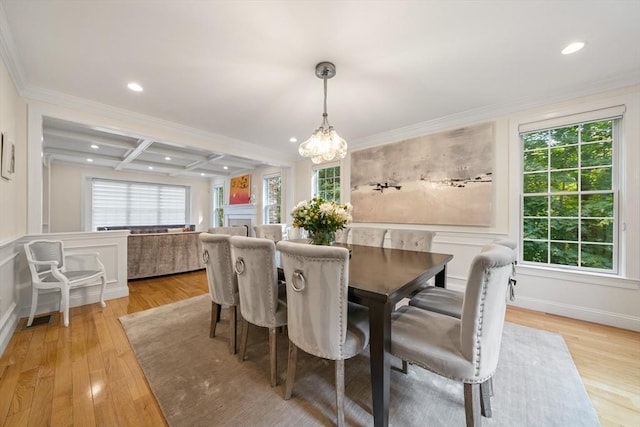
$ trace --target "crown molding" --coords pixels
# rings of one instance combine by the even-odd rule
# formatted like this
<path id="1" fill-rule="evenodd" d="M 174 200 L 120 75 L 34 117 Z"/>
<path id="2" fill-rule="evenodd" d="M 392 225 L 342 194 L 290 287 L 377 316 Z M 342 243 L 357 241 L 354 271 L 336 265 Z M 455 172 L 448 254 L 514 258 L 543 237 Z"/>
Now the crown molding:
<path id="1" fill-rule="evenodd" d="M 17 55 L 13 39 L 2 3 L 0 3 L 0 55 L 3 59 L 10 76 L 19 93 L 23 90 L 25 81 L 23 69 Z"/>
<path id="2" fill-rule="evenodd" d="M 357 151 L 361 149 L 421 136 L 452 127 L 466 125 L 480 121 L 494 119 L 504 115 L 517 113 L 524 110 L 568 101 L 584 97 L 640 85 L 640 73 L 637 69 L 628 73 L 607 79 L 599 80 L 586 85 L 574 86 L 562 92 L 552 96 L 523 98 L 518 100 L 496 104 L 460 112 L 388 131 L 358 139 L 349 141 L 351 151 Z"/>

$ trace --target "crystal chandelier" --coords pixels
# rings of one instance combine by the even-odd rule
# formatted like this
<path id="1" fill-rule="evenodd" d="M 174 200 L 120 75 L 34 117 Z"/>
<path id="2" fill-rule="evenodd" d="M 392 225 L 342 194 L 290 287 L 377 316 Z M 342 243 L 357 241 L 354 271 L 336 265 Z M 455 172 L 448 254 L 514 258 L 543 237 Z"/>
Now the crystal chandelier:
<path id="1" fill-rule="evenodd" d="M 322 62 L 317 64 L 315 73 L 318 78 L 322 78 L 324 82 L 324 106 L 323 119 L 319 128 L 315 130 L 309 139 L 300 144 L 299 149 L 299 154 L 304 157 L 309 157 L 313 163 L 317 164 L 327 161 L 343 159 L 346 155 L 347 151 L 347 144 L 345 140 L 341 138 L 328 121 L 327 116 L 327 80 L 335 76 L 336 72 L 334 64 L 329 62 Z"/>

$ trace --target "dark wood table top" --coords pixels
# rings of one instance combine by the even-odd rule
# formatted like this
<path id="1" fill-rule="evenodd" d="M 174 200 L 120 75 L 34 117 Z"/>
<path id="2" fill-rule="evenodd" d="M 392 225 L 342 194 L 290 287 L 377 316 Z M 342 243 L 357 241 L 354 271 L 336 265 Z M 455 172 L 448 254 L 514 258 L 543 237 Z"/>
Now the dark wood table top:
<path id="1" fill-rule="evenodd" d="M 342 244 L 335 244 L 351 249 L 351 258 L 349 264 L 349 286 L 355 294 L 371 299 L 375 299 L 394 303 L 411 293 L 413 287 L 421 286 L 427 278 L 431 278 L 445 266 L 453 257 L 452 255 L 429 252 L 421 252 L 366 246 Z"/>

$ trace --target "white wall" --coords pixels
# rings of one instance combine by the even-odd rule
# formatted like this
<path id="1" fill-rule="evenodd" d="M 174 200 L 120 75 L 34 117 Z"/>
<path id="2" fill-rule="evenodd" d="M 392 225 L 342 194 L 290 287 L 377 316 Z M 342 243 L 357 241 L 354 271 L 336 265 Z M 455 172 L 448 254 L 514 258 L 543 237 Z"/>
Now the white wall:
<path id="1" fill-rule="evenodd" d="M 565 316 L 636 330 L 640 330 L 640 198 L 640 113 L 640 87 L 634 87 L 524 110 L 505 115 L 466 121 L 462 118 L 440 123 L 425 124 L 421 132 L 412 129 L 412 135 L 401 135 L 402 130 L 390 134 L 386 139 L 377 138 L 374 145 L 389 144 L 415 136 L 430 134 L 489 121 L 496 123 L 494 179 L 494 219 L 491 227 L 469 227 L 387 224 L 352 224 L 390 228 L 409 228 L 433 230 L 437 233 L 433 243 L 432 251 L 453 254 L 454 258 L 447 268 L 448 286 L 463 291 L 466 281 L 467 271 L 473 257 L 483 245 L 497 238 L 508 236 L 515 240 L 519 240 L 520 178 L 520 144 L 517 127 L 520 123 L 623 104 L 627 107 L 624 123 L 622 154 L 620 158 L 622 170 L 620 196 L 625 230 L 620 237 L 622 252 L 622 271 L 619 276 L 571 272 L 555 269 L 519 265 L 515 305 Z M 311 164 L 307 159 L 296 163 L 294 182 L 294 204 L 310 197 Z M 350 201 L 350 165 L 348 156 L 342 162 L 342 202 Z M 373 145 L 359 144 L 358 149 Z"/>
<path id="2" fill-rule="evenodd" d="M 49 214 L 49 229 L 51 233 L 87 231 L 84 226 L 83 210 L 88 197 L 87 188 L 87 178 L 95 177 L 99 178 L 179 185 L 184 185 L 190 187 L 191 197 L 191 214 L 189 223 L 196 225 L 196 231 L 204 231 L 210 226 L 211 214 L 211 188 L 209 179 L 171 177 L 160 175 L 115 171 L 107 168 L 87 167 L 58 162 L 54 162 L 43 171 L 43 176 L 50 176 L 43 189 L 45 194 L 50 192 L 50 209 L 45 209 Z"/>

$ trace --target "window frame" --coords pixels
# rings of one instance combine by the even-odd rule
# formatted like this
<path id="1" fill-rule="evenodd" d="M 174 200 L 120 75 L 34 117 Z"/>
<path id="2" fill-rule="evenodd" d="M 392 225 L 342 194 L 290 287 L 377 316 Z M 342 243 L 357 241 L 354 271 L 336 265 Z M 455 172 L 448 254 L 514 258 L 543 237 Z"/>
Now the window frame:
<path id="1" fill-rule="evenodd" d="M 623 262 L 624 249 L 621 245 L 621 232 L 625 229 L 620 209 L 621 185 L 623 181 L 623 170 L 624 166 L 621 161 L 621 153 L 623 145 L 625 110 L 625 106 L 616 106 L 608 108 L 589 110 L 526 123 L 520 123 L 517 127 L 517 134 L 519 166 L 518 195 L 519 212 L 518 217 L 519 259 L 523 266 L 538 268 L 553 269 L 584 273 L 620 276 L 624 269 Z M 613 120 L 612 127 L 611 147 L 612 151 L 611 166 L 611 189 L 598 191 L 583 190 L 578 182 L 577 190 L 569 192 L 580 197 L 584 195 L 595 194 L 612 194 L 613 198 L 612 260 L 612 269 L 605 269 L 575 265 L 555 264 L 551 262 L 551 252 L 548 253 L 547 262 L 524 261 L 524 224 L 525 220 L 524 211 L 524 204 L 525 194 L 531 195 L 535 193 L 525 193 L 525 175 L 524 156 L 525 152 L 523 139 L 523 135 L 528 133 L 574 126 L 608 120 Z M 547 197 L 567 195 L 567 192 L 554 192 L 551 188 L 550 174 L 553 170 L 550 156 L 547 160 L 547 169 L 539 171 L 547 174 L 547 191 L 539 194 Z M 580 221 L 584 218 L 580 209 L 577 216 L 578 224 L 578 235 L 576 241 L 578 245 L 582 244 L 582 239 L 580 233 Z M 541 240 L 549 244 L 555 240 L 551 238 L 551 230 L 548 226 L 546 239 Z M 588 168 L 579 163 L 575 168 L 578 172 Z M 552 219 L 551 211 L 547 211 L 547 215 L 539 218 Z M 581 147 L 583 142 L 579 140 L 576 146 Z M 551 147 L 546 150 L 550 153 Z"/>
<path id="2" fill-rule="evenodd" d="M 191 188 L 187 185 L 159 183 L 157 182 L 139 181 L 104 178 L 92 176 L 87 178 L 86 200 L 87 200 L 85 212 L 87 231 L 96 231 L 98 227 L 107 226 L 109 225 L 96 225 L 94 219 L 93 211 L 94 201 L 93 193 L 94 187 L 94 183 L 99 182 L 109 182 L 120 183 L 128 185 L 138 185 L 154 187 L 158 189 L 170 187 L 173 188 L 179 188 L 184 190 L 184 224 L 190 224 L 191 212 Z M 152 225 L 174 225 L 183 223 L 157 224 L 134 224 L 128 223 L 123 226 Z"/>
<path id="3" fill-rule="evenodd" d="M 342 195 L 342 183 L 343 185 L 342 176 L 342 168 L 340 163 L 330 163 L 326 164 L 318 165 L 312 168 L 311 185 L 311 190 L 312 197 L 320 196 L 319 185 L 318 179 L 319 171 L 329 169 L 337 169 L 339 173 L 338 179 L 339 189 L 339 193 L 340 195 L 336 201 L 336 197 L 329 199 L 323 196 L 321 196 L 327 200 L 332 200 L 337 203 L 341 203 Z M 335 174 L 333 178 L 334 183 L 335 181 Z"/>
<path id="4" fill-rule="evenodd" d="M 262 211 L 262 224 L 280 224 L 282 221 L 282 174 L 278 172 L 279 173 L 264 174 L 262 180 L 263 184 L 262 191 L 262 202 L 263 206 Z M 270 203 L 269 196 L 269 181 L 277 177 L 280 181 L 279 200 L 274 203 Z M 272 223 L 268 222 L 269 216 L 269 211 L 275 207 L 276 209 L 276 219 L 280 216 L 280 221 Z"/>

